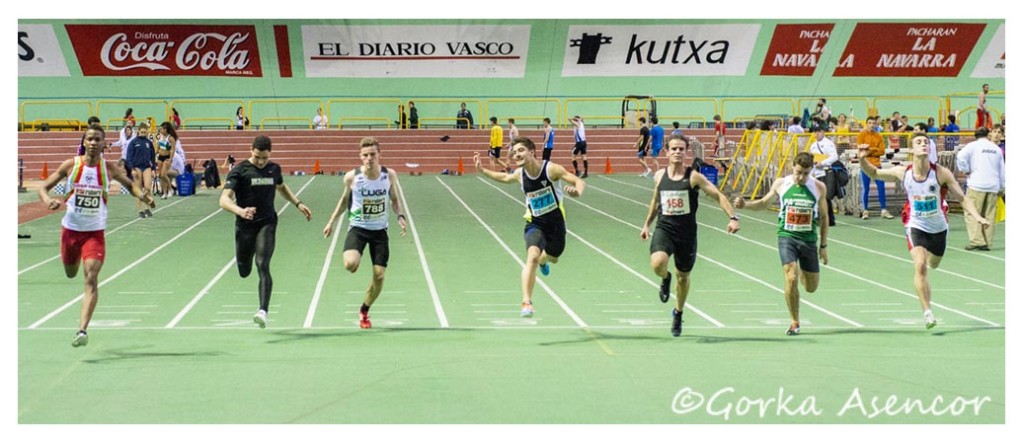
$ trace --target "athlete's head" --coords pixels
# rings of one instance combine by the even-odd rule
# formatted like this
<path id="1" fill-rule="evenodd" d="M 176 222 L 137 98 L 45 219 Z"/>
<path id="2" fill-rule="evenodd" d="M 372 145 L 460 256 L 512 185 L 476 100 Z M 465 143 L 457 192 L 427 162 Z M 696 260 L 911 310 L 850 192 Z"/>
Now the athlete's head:
<path id="1" fill-rule="evenodd" d="M 530 158 L 535 158 L 535 144 L 531 139 L 524 137 L 520 137 L 513 140 L 512 143 L 511 156 L 518 166 L 522 166 Z"/>
<path id="2" fill-rule="evenodd" d="M 796 183 L 805 183 L 809 175 L 813 168 L 814 160 L 813 154 L 809 152 L 800 152 L 795 156 L 793 161 L 794 169 L 793 173 Z"/>
<path id="3" fill-rule="evenodd" d="M 911 143 L 912 153 L 914 157 L 927 157 L 931 150 L 931 146 L 930 139 L 923 133 L 914 133 L 910 141 Z"/>
<path id="4" fill-rule="evenodd" d="M 254 166 L 261 169 L 266 166 L 269 162 L 272 147 L 272 143 L 270 138 L 264 135 L 256 136 L 253 141 L 251 149 L 251 156 L 249 160 Z"/>
<path id="5" fill-rule="evenodd" d="M 148 134 L 149 125 L 145 122 L 140 122 L 137 128 L 137 134 L 140 138 L 141 137 L 145 138 Z"/>
<path id="6" fill-rule="evenodd" d="M 670 136 L 667 145 L 669 162 L 673 164 L 682 163 L 685 156 L 685 152 L 688 147 L 688 142 L 684 136 L 677 134 Z"/>
<path id="7" fill-rule="evenodd" d="M 82 143 L 85 148 L 87 156 L 98 156 L 101 152 L 105 144 L 105 130 L 98 124 L 90 124 L 85 133 Z"/>
<path id="8" fill-rule="evenodd" d="M 543 120 L 543 122 L 547 125 L 549 125 L 551 122 L 550 118 L 545 117 Z"/>
<path id="9" fill-rule="evenodd" d="M 497 125 L 497 121 L 498 121 L 497 117 L 492 116 L 489 120 L 492 124 Z"/>
<path id="10" fill-rule="evenodd" d="M 373 137 L 364 137 L 360 142 L 360 158 L 364 167 L 369 168 L 376 167 L 379 157 L 380 148 L 378 140 Z"/>

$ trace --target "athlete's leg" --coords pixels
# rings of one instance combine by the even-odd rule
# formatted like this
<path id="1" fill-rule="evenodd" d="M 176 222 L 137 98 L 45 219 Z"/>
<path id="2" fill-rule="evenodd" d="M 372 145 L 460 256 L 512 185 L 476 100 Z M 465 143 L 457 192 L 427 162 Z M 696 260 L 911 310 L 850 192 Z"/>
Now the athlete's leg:
<path id="1" fill-rule="evenodd" d="M 814 293 L 818 287 L 820 280 L 820 272 L 809 272 L 801 270 L 800 275 L 800 279 L 803 286 L 805 290 L 809 293 Z"/>
<path id="2" fill-rule="evenodd" d="M 255 249 L 255 262 L 259 279 L 258 288 L 260 303 L 260 309 L 269 313 L 269 302 L 271 297 L 273 282 L 270 270 L 270 264 L 276 245 L 276 223 L 271 223 L 262 227 L 257 231 Z"/>
<path id="3" fill-rule="evenodd" d="M 683 311 L 690 287 L 690 272 L 685 272 L 676 270 L 677 281 L 676 284 L 676 294 L 677 298 L 676 303 L 676 309 L 679 313 Z"/>
<path id="4" fill-rule="evenodd" d="M 253 260 L 256 250 L 256 230 L 254 229 L 236 225 L 235 230 L 236 264 L 239 274 L 243 279 L 247 277 L 251 274 Z"/>
<path id="5" fill-rule="evenodd" d="M 371 281 L 367 289 L 366 296 L 363 303 L 368 309 L 379 296 L 382 290 L 385 275 L 386 267 L 374 264 L 373 267 L 373 273 Z"/>
<path id="6" fill-rule="evenodd" d="M 85 267 L 84 270 L 84 292 L 80 317 L 79 330 L 86 330 L 90 322 L 98 300 L 98 276 L 103 264 L 103 261 L 91 258 L 84 260 Z"/>
<path id="7" fill-rule="evenodd" d="M 933 262 L 933 255 L 922 246 L 916 246 L 911 249 L 910 253 L 914 264 L 914 285 L 921 306 L 923 311 L 930 311 L 930 306 L 931 294 L 930 285 L 927 279 L 927 270 L 930 262 Z M 940 255 L 932 267 L 934 268 L 938 266 L 938 261 L 942 261 Z"/>
<path id="8" fill-rule="evenodd" d="M 540 263 L 542 252 L 540 247 L 530 245 L 527 250 L 526 260 L 521 273 L 522 291 L 522 298 L 524 303 L 532 303 L 532 295 L 534 287 L 537 269 Z M 546 258 L 550 260 L 551 256 Z"/>
<path id="9" fill-rule="evenodd" d="M 783 264 L 784 280 L 784 293 L 787 306 L 791 319 L 791 323 L 795 325 L 799 324 L 799 290 L 798 283 L 800 271 L 797 260 Z"/>

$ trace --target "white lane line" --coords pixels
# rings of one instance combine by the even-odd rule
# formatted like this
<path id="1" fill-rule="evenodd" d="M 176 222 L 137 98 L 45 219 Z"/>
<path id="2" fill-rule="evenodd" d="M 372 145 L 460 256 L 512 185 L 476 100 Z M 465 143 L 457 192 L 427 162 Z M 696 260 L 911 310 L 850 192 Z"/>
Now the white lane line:
<path id="1" fill-rule="evenodd" d="M 156 305 L 104 305 L 101 307 L 97 307 L 97 310 L 101 309 L 125 309 L 146 308 L 156 308 L 160 306 Z"/>
<path id="2" fill-rule="evenodd" d="M 487 223 L 482 220 L 458 194 L 439 178 L 435 177 L 439 183 L 449 191 L 453 196 L 481 225 L 522 268 L 525 264 L 520 258 L 493 230 Z M 569 316 L 573 320 L 575 324 L 582 328 L 588 328 L 587 324 L 542 280 L 537 276 L 536 282 Z"/>
<path id="3" fill-rule="evenodd" d="M 332 232 L 333 238 L 324 259 L 320 274 L 316 285 L 312 299 L 308 308 L 306 316 L 303 323 L 303 328 L 307 329 L 311 328 L 327 276 L 329 272 L 331 262 L 339 239 L 345 234 L 341 232 L 340 226 Z"/>
<path id="4" fill-rule="evenodd" d="M 823 269 L 838 273 L 888 290 L 917 300 L 917 295 L 891 287 L 840 269 L 835 267 L 824 266 Z M 932 301 L 932 306 L 952 312 L 956 313 L 962 316 L 996 327 L 1002 327 L 999 324 L 953 308 Z M 777 251 L 776 247 L 750 239 L 738 234 L 729 234 L 724 230 L 704 223 L 698 222 L 698 224 L 705 227 L 734 237 L 765 248 L 773 251 Z M 624 197 L 625 199 L 646 207 L 648 204 Z M 588 187 L 613 195 L 618 195 L 608 191 L 602 190 L 594 186 Z M 801 302 L 805 302 L 810 306 L 815 307 L 815 305 L 805 301 L 801 296 Z"/>
<path id="5" fill-rule="evenodd" d="M 591 243 L 571 230 L 567 229 L 567 233 L 623 269 L 656 288 L 660 288 L 660 281 L 656 282 L 647 277 Z M 688 302 L 684 305 L 693 312 L 707 321 L 720 327 L 724 327 L 725 325 Z M 620 219 L 591 206 L 576 200 L 576 203 L 595 211 L 615 220 L 630 226 L 635 226 L 630 223 Z M 519 202 L 520 200 L 514 197 L 502 189 L 487 182 L 482 178 L 478 177 L 481 181 L 502 193 L 513 200 Z M 637 231 L 641 228 L 636 227 Z"/>
<path id="6" fill-rule="evenodd" d="M 60 258 L 60 253 L 43 261 L 19 271 L 18 274 L 19 275 L 39 267 L 49 262 Z M 112 230 L 105 232 L 104 236 L 108 237 L 121 229 L 139 221 L 139 218 L 133 218 L 132 220 Z M 172 203 L 165 206 L 162 205 L 153 212 L 155 214 L 165 209 L 188 199 L 192 197 L 191 196 L 179 199 Z"/>
<path id="7" fill-rule="evenodd" d="M 98 285 L 99 288 L 116 279 L 125 273 L 146 260 L 167 246 L 173 243 L 186 234 L 219 213 L 220 209 L 203 218 L 143 256 L 102 281 Z M 84 297 L 84 292 L 30 325 L 28 329 L 33 329 L 37 328 L 41 325 L 75 304 Z"/>
<path id="8" fill-rule="evenodd" d="M 412 212 L 406 200 L 404 191 L 400 183 L 396 182 L 399 196 L 405 209 L 406 218 L 413 235 L 413 239 L 417 249 L 420 260 L 435 309 L 437 315 L 442 328 L 449 328 L 449 323 L 441 303 L 434 280 L 431 273 L 414 219 Z"/>
<path id="9" fill-rule="evenodd" d="M 236 258 L 232 257 L 226 264 L 193 298 L 164 328 L 174 328 L 183 318 L 209 291 L 232 267 L 236 262 Z M 317 177 L 315 175 L 309 180 L 295 193 L 296 197 L 300 195 Z M 290 203 L 286 201 L 277 214 L 280 215 L 286 210 Z M 280 292 L 277 294 L 283 294 L 286 292 Z M 223 209 L 218 208 L 218 212 Z"/>
<path id="10" fill-rule="evenodd" d="M 174 329 L 178 331 L 185 330 L 222 330 L 227 329 L 250 330 L 254 327 L 250 318 L 242 321 L 236 318 L 213 320 L 237 323 L 237 327 L 211 326 L 182 326 Z M 695 326 L 687 326 L 688 329 L 715 330 L 720 331 L 724 329 L 739 330 L 771 330 L 779 327 L 768 325 L 743 325 L 721 328 L 714 326 Z M 912 324 L 905 324 L 865 325 L 867 329 L 889 330 L 898 329 L 921 329 L 920 320 L 915 318 Z M 974 323 L 966 324 L 952 324 L 942 322 L 941 326 L 944 330 L 957 329 L 980 330 L 1004 330 L 1004 327 L 980 326 Z M 625 330 L 638 329 L 661 329 L 661 326 L 638 325 L 623 325 L 603 325 L 587 327 L 592 330 L 609 329 Z M 110 328 L 91 323 L 90 327 L 112 331 L 131 330 L 164 330 L 164 326 L 119 326 Z M 553 330 L 580 329 L 576 325 L 538 325 L 521 328 L 524 329 Z M 355 321 L 352 326 L 329 326 L 312 328 L 308 331 L 353 330 L 360 330 Z M 466 326 L 458 329 L 473 330 L 500 330 L 517 328 L 512 326 Z M 35 331 L 77 331 L 77 327 L 44 327 L 33 329 Z M 848 330 L 847 326 L 836 326 L 820 325 L 814 330 Z M 295 330 L 295 326 L 283 326 L 281 327 L 268 327 L 267 330 Z M 789 319 L 776 319 L 782 324 L 788 324 Z M 810 321 L 801 320 L 801 323 L 811 325 Z M 497 318 L 496 320 L 511 320 L 508 318 Z M 752 321 L 765 319 L 743 319 Z M 24 327 L 18 331 L 28 331 Z M 122 320 L 140 322 L 141 320 Z M 108 322 L 121 320 L 106 320 Z"/>

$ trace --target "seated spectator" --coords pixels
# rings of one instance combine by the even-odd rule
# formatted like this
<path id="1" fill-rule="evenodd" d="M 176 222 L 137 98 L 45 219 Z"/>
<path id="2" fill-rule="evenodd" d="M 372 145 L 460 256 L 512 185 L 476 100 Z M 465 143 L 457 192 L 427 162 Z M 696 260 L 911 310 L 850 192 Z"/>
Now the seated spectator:
<path id="1" fill-rule="evenodd" d="M 942 128 L 942 132 L 952 134 L 958 134 L 960 130 L 959 126 L 956 123 L 956 117 L 953 113 L 948 116 L 948 123 Z M 949 151 L 955 150 L 959 143 L 960 135 L 947 135 L 944 139 L 944 150 Z"/>

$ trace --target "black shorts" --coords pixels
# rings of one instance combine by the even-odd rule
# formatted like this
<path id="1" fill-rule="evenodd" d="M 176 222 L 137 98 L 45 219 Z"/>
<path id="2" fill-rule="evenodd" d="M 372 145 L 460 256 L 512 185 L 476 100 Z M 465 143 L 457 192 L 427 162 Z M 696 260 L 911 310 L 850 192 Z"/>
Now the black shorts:
<path id="1" fill-rule="evenodd" d="M 908 251 L 918 246 L 923 247 L 932 254 L 936 256 L 942 257 L 946 248 L 947 242 L 947 237 L 948 229 L 938 233 L 930 233 L 914 228 L 907 228 Z"/>
<path id="2" fill-rule="evenodd" d="M 161 162 L 165 161 L 171 158 L 171 155 L 157 155 L 157 160 Z"/>
<path id="3" fill-rule="evenodd" d="M 555 226 L 539 225 L 532 223 L 528 223 L 524 230 L 525 241 L 527 249 L 532 246 L 536 246 L 551 257 L 558 257 L 564 252 L 565 246 L 566 228 L 564 223 L 560 223 Z"/>
<path id="4" fill-rule="evenodd" d="M 496 159 L 500 159 L 501 155 L 502 147 L 493 147 L 489 149 L 489 156 Z"/>
<path id="5" fill-rule="evenodd" d="M 542 152 L 542 160 L 550 160 L 551 155 L 553 151 L 553 148 L 544 148 Z"/>
<path id="6" fill-rule="evenodd" d="M 674 261 L 676 269 L 681 272 L 689 272 L 693 269 L 697 255 L 697 244 L 696 231 L 691 235 L 678 235 L 670 230 L 658 227 L 656 227 L 651 239 L 650 253 L 660 252 L 664 252 L 674 257 Z"/>
<path id="7" fill-rule="evenodd" d="M 814 241 L 808 242 L 789 237 L 778 237 L 778 246 L 781 263 L 784 265 L 788 263 L 799 262 L 800 269 L 805 272 L 817 273 L 820 272 L 818 258 L 817 243 Z"/>
<path id="8" fill-rule="evenodd" d="M 366 245 L 369 243 L 372 264 L 378 266 L 387 267 L 389 256 L 389 238 L 386 229 L 376 230 L 370 230 L 358 227 L 350 227 L 345 240 L 343 251 L 354 250 L 362 254 Z"/>
<path id="9" fill-rule="evenodd" d="M 572 151 L 572 155 L 587 155 L 587 144 L 585 140 L 576 142 Z"/>

